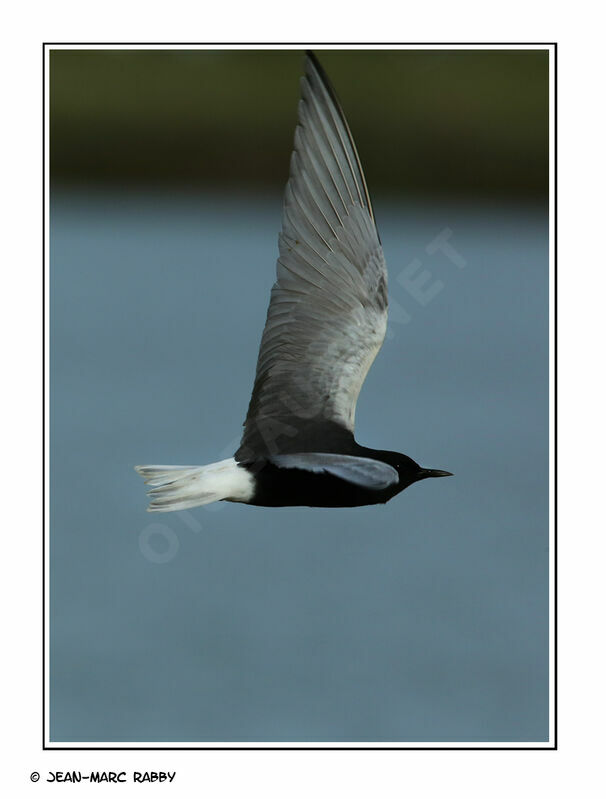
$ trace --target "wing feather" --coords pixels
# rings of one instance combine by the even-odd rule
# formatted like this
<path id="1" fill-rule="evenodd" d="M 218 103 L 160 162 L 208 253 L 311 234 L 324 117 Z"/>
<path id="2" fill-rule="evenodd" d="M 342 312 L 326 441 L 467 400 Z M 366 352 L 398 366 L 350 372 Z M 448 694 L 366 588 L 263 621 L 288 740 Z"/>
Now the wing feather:
<path id="1" fill-rule="evenodd" d="M 384 339 L 387 316 L 387 272 L 366 184 L 353 139 L 342 111 L 326 77 L 314 56 L 308 53 L 301 91 L 289 179 L 285 192 L 277 271 L 260 348 L 256 376 L 243 437 L 236 459 L 243 460 L 280 453 L 307 452 L 327 452 L 337 444 L 342 448 L 353 441 L 356 402 L 364 379 Z"/>
<path id="2" fill-rule="evenodd" d="M 382 490 L 398 483 L 399 479 L 397 470 L 388 464 L 380 461 L 364 457 L 347 455 L 318 453 L 275 454 L 269 461 L 280 468 L 289 469 L 296 469 L 316 473 L 327 473 L 346 481 L 370 490 Z"/>

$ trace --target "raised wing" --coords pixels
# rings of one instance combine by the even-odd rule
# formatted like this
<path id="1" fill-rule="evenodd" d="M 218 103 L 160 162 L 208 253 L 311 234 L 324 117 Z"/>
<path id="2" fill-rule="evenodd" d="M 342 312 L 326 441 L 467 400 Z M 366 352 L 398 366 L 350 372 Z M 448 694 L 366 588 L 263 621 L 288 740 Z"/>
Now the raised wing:
<path id="1" fill-rule="evenodd" d="M 277 271 L 260 348 L 256 376 L 241 445 L 235 456 L 239 461 L 284 452 L 325 452 L 352 444 L 356 403 L 364 379 L 384 339 L 387 317 L 387 271 L 361 166 L 345 117 L 320 65 L 312 54 L 308 54 L 303 78 L 289 179 L 285 192 Z"/>

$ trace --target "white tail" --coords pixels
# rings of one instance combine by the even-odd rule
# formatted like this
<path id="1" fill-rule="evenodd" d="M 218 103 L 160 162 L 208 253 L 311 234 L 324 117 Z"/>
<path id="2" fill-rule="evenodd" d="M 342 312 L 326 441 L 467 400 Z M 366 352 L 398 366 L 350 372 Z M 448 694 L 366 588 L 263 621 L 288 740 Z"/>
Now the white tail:
<path id="1" fill-rule="evenodd" d="M 148 493 L 151 499 L 148 511 L 163 512 L 181 510 L 222 500 L 245 502 L 251 498 L 254 492 L 253 477 L 245 468 L 238 465 L 233 457 L 226 460 L 204 466 L 174 466 L 156 465 L 136 466 L 135 469 L 152 488 Z"/>

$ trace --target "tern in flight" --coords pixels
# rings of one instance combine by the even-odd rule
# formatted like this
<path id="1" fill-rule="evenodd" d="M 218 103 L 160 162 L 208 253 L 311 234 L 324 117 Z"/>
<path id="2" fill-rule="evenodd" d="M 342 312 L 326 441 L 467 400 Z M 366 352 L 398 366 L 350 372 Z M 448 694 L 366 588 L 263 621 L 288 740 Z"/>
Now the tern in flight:
<path id="1" fill-rule="evenodd" d="M 151 465 L 134 467 L 151 487 L 149 511 L 176 511 L 221 500 L 267 506 L 349 507 L 384 503 L 418 480 L 449 475 L 447 471 L 423 468 L 405 454 L 363 447 L 354 440 L 354 419 L 357 399 L 365 377 L 385 338 L 388 303 L 386 266 L 364 175 L 349 127 L 331 84 L 314 54 L 307 53 L 288 181 L 285 191 L 277 270 L 260 347 L 254 385 L 240 446 L 234 457 L 204 466 L 173 466 Z"/>

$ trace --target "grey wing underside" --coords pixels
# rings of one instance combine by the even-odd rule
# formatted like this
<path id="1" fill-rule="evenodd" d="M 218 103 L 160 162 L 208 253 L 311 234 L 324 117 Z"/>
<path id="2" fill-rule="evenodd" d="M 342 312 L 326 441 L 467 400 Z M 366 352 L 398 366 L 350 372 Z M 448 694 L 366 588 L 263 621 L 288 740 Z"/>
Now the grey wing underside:
<path id="1" fill-rule="evenodd" d="M 388 464 L 369 458 L 328 453 L 311 453 L 285 454 L 272 456 L 269 461 L 280 468 L 291 469 L 298 469 L 304 471 L 329 474 L 353 484 L 371 490 L 382 490 L 398 483 L 399 479 L 397 470 Z"/>
<path id="2" fill-rule="evenodd" d="M 256 376 L 241 445 L 235 457 L 240 460 L 283 452 L 329 451 L 333 446 L 345 447 L 353 438 L 356 402 L 364 379 L 384 339 L 387 317 L 387 271 L 364 177 L 349 128 L 328 81 L 314 57 L 308 55 L 302 85 L 289 180 L 285 192 L 277 271 L 260 348 Z"/>

